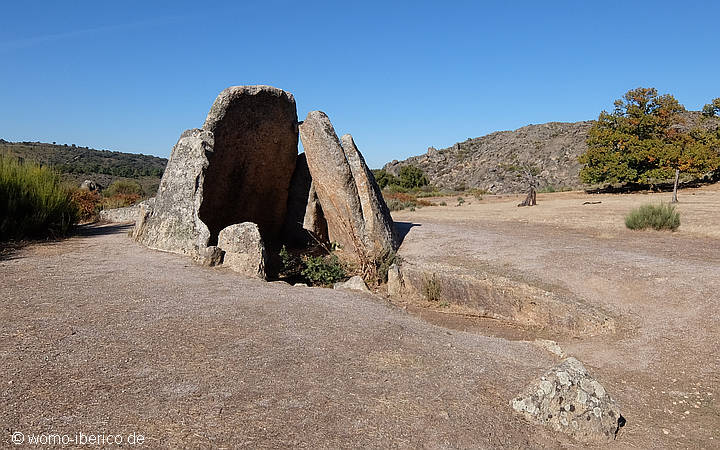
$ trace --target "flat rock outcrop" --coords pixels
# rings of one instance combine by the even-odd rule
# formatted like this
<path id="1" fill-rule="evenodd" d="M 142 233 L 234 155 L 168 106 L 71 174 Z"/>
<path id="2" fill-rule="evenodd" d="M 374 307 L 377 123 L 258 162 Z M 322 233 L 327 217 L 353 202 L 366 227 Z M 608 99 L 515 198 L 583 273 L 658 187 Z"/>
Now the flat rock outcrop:
<path id="1" fill-rule="evenodd" d="M 581 441 L 598 441 L 614 439 L 618 431 L 625 423 L 625 419 L 621 416 L 618 406 L 602 385 L 590 375 L 581 362 L 571 357 L 551 369 L 538 379 L 532 382 L 524 392 L 511 401 L 511 405 L 514 410 L 534 422 L 548 426 L 555 430 L 568 434 Z"/>
<path id="2" fill-rule="evenodd" d="M 147 210 L 152 208 L 155 203 L 155 197 L 152 197 L 133 205 L 125 207 L 102 210 L 98 213 L 98 219 L 102 221 L 118 223 L 123 223 L 136 222 L 141 210 Z"/>
<path id="3" fill-rule="evenodd" d="M 300 134 L 307 157 L 308 166 L 312 177 L 314 187 L 328 226 L 329 240 L 339 243 L 345 258 L 363 261 L 371 260 L 396 246 L 389 212 L 372 176 L 349 135 L 344 138 L 344 147 L 340 142 L 330 121 L 326 114 L 320 111 L 313 111 L 308 114 L 306 119 L 300 126 Z"/>

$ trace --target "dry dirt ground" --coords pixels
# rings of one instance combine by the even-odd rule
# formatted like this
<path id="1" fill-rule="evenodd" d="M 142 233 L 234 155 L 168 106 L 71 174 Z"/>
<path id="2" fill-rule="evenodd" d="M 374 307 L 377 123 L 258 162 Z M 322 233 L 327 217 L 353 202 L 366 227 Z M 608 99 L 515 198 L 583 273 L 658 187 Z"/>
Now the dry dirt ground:
<path id="1" fill-rule="evenodd" d="M 127 226 L 86 227 L 81 235 L 61 242 L 31 245 L 0 260 L 0 423 L 3 445 L 9 446 L 12 433 L 142 434 L 148 447 L 280 448 L 411 447 L 443 448 L 584 447 L 570 439 L 529 423 L 512 412 L 508 401 L 559 359 L 524 340 L 534 339 L 536 331 L 456 316 L 412 302 L 398 306 L 378 297 L 316 288 L 299 288 L 247 279 L 222 269 L 197 267 L 184 257 L 145 249 L 127 237 Z M 412 223 L 400 252 L 407 258 L 432 258 L 518 271 L 573 291 L 617 314 L 620 324 L 617 334 L 574 339 L 546 329 L 541 332 L 558 340 L 566 352 L 579 358 L 618 401 L 628 422 L 611 448 L 685 447 L 712 448 L 720 441 L 719 370 L 718 292 L 720 277 L 717 189 L 681 192 L 683 223 L 678 233 L 632 232 L 622 229 L 622 215 L 643 196 L 592 196 L 597 205 L 580 205 L 587 196 L 571 193 L 540 195 L 536 208 L 516 208 L 517 198 L 468 199 L 463 206 L 432 207 L 394 214 L 397 221 Z"/>
<path id="2" fill-rule="evenodd" d="M 400 252 L 408 261 L 482 268 L 506 274 L 519 274 L 523 279 L 568 292 L 611 313 L 616 318 L 618 331 L 609 335 L 573 337 L 551 328 L 533 332 L 519 327 L 503 327 L 492 321 L 466 319 L 450 314 L 433 314 L 433 310 L 444 312 L 441 306 L 410 302 L 408 306 L 433 323 L 456 329 L 513 339 L 531 339 L 535 335 L 556 340 L 567 353 L 580 359 L 617 399 L 628 422 L 615 444 L 634 447 L 720 448 L 720 406 L 717 399 L 720 382 L 720 216 L 720 185 L 680 191 L 681 226 L 678 232 L 630 231 L 624 227 L 623 217 L 632 208 L 646 202 L 668 201 L 671 194 L 591 195 L 575 192 L 539 195 L 536 207 L 517 208 L 522 196 L 487 197 L 481 200 L 468 196 L 460 207 L 456 197 L 443 199 L 449 205 L 396 213 L 394 217 L 409 230 Z M 602 203 L 582 205 L 587 201 Z"/>

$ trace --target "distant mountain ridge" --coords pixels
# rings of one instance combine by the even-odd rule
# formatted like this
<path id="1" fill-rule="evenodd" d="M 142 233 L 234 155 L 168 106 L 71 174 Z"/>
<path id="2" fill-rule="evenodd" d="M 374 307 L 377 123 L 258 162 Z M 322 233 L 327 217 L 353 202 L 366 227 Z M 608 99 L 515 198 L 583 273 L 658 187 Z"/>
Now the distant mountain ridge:
<path id="1" fill-rule="evenodd" d="M 587 150 L 586 140 L 589 130 L 596 121 L 571 122 L 553 122 L 526 126 L 513 131 L 500 131 L 458 143 L 450 147 L 440 150 L 430 147 L 427 153 L 400 161 L 395 160 L 385 165 L 384 169 L 395 176 L 404 165 L 413 165 L 422 169 L 432 184 L 442 188 L 461 190 L 474 188 L 483 189 L 492 193 L 520 193 L 528 189 L 527 173 L 533 173 L 539 190 L 561 190 L 585 188 L 578 177 L 581 166 L 577 158 Z M 720 121 L 716 118 L 704 120 L 699 112 L 689 111 L 683 114 L 687 128 L 699 125 L 703 127 L 717 127 Z"/>
<path id="2" fill-rule="evenodd" d="M 86 147 L 78 147 L 74 145 L 64 145 L 36 142 L 10 142 L 0 138 L 0 154 L 7 154 L 25 160 L 33 161 L 39 164 L 54 167 L 62 176 L 63 180 L 79 185 L 84 179 L 90 179 L 106 187 L 116 179 L 134 179 L 139 182 L 148 195 L 154 193 L 167 163 L 167 159 L 149 155 L 127 153 L 105 150 L 98 150 Z"/>

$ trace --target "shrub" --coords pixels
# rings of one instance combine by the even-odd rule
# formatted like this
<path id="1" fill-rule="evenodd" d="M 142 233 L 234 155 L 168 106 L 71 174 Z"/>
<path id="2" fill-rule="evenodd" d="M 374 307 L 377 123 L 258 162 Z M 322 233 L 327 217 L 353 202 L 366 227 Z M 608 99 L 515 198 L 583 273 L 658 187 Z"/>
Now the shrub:
<path id="1" fill-rule="evenodd" d="M 79 221 L 90 221 L 94 220 L 102 205 L 102 200 L 100 195 L 96 192 L 83 189 L 74 189 L 71 194 L 71 199 L 77 211 Z"/>
<path id="2" fill-rule="evenodd" d="M 388 172 L 383 169 L 374 170 L 373 173 L 375 179 L 381 189 L 391 189 L 397 192 L 405 192 L 411 189 L 419 189 L 429 185 L 429 180 L 420 168 L 413 166 L 404 166 L 399 169 L 397 177 Z"/>
<path id="3" fill-rule="evenodd" d="M 109 187 L 102 192 L 105 197 L 112 197 L 118 195 L 123 195 L 130 196 L 137 195 L 140 199 L 144 194 L 143 190 L 140 184 L 134 181 L 130 180 L 115 180 Z"/>
<path id="4" fill-rule="evenodd" d="M 383 195 L 390 211 L 397 211 L 405 209 L 411 209 L 417 207 L 430 206 L 433 204 L 426 200 L 419 199 L 415 196 L 404 192 L 389 192 L 385 191 Z"/>
<path id="5" fill-rule="evenodd" d="M 649 204 L 645 204 L 631 211 L 625 218 L 625 223 L 627 227 L 634 230 L 638 230 L 650 228 L 657 230 L 668 230 L 675 231 L 680 225 L 680 216 L 673 205 L 667 204 L 661 204 L 657 205 Z"/>
<path id="6" fill-rule="evenodd" d="M 137 194 L 116 194 L 109 197 L 102 199 L 102 209 L 111 209 L 125 207 L 130 206 L 136 203 L 141 200 L 141 196 Z"/>
<path id="7" fill-rule="evenodd" d="M 395 176 L 383 169 L 372 170 L 375 179 L 378 185 L 381 189 L 385 189 L 389 185 L 397 184 L 397 179 Z"/>
<path id="8" fill-rule="evenodd" d="M 27 162 L 22 163 L 11 157 L 0 154 L 0 240 L 19 239 L 33 237 L 60 236 L 66 234 L 77 219 L 77 210 L 71 199 L 69 191 L 61 185 L 59 177 L 52 169 Z"/>
<path id="9" fill-rule="evenodd" d="M 286 246 L 283 245 L 279 253 L 280 261 L 281 259 L 282 267 L 281 271 L 285 276 L 292 277 L 299 277 L 304 267 L 302 259 L 296 253 L 292 253 L 288 251 Z"/>
<path id="10" fill-rule="evenodd" d="M 421 169 L 411 165 L 401 167 L 398 173 L 398 184 L 403 187 L 408 189 L 417 188 L 424 186 L 429 185 L 429 181 L 427 177 Z"/>
<path id="11" fill-rule="evenodd" d="M 342 280 L 346 276 L 344 268 L 336 255 L 331 255 L 327 256 L 304 256 L 303 261 L 304 268 L 301 272 L 302 276 L 306 278 L 312 285 L 322 285 L 327 286 Z"/>
<path id="12" fill-rule="evenodd" d="M 442 292 L 442 287 L 440 282 L 437 278 L 435 272 L 430 276 L 424 276 L 423 279 L 422 289 L 422 293 L 425 299 L 429 301 L 437 301 L 440 299 Z"/>

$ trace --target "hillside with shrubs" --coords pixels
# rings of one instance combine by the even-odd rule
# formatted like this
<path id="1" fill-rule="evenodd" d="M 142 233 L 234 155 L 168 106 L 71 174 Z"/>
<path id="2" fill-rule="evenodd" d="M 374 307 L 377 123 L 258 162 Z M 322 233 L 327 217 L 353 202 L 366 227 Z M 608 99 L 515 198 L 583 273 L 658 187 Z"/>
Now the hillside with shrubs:
<path id="1" fill-rule="evenodd" d="M 30 161 L 43 166 L 50 166 L 59 174 L 61 181 L 78 186 L 85 180 L 91 180 L 103 187 L 108 187 L 114 182 L 120 180 L 133 181 L 139 184 L 145 194 L 153 196 L 159 185 L 160 179 L 167 163 L 167 159 L 149 155 L 126 153 L 107 150 L 98 150 L 86 147 L 79 147 L 75 145 L 33 142 L 11 142 L 0 139 L 0 155 L 15 157 L 20 161 Z"/>

